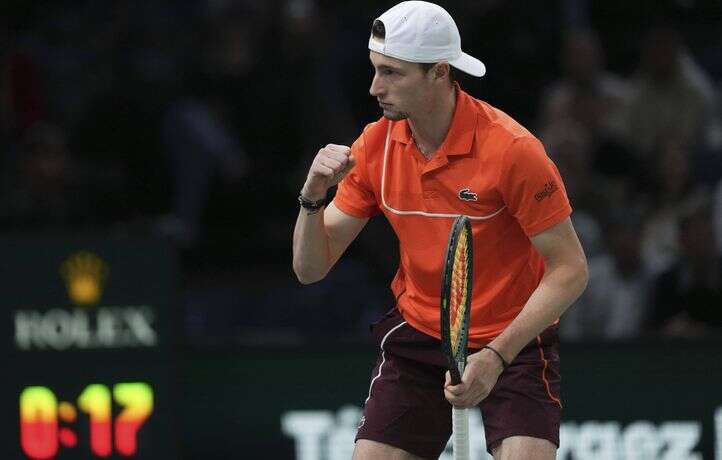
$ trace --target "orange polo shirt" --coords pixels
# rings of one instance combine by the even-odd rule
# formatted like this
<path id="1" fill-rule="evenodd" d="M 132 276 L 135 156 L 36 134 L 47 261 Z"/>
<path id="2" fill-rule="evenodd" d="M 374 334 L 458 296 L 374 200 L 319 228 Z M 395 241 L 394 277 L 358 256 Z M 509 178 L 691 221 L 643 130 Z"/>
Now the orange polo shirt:
<path id="1" fill-rule="evenodd" d="M 402 314 L 410 325 L 431 336 L 440 337 L 440 295 L 445 252 L 453 218 L 460 213 L 471 217 L 474 244 L 473 289 L 470 317 L 469 344 L 473 347 L 482 346 L 501 333 L 518 314 L 544 274 L 544 261 L 528 239 L 562 221 L 572 212 L 560 174 L 540 143 L 531 133 L 503 112 L 468 95 L 457 86 L 457 103 L 451 126 L 444 141 L 431 160 L 427 160 L 415 146 L 407 120 L 392 122 L 384 118 L 368 125 L 351 148 L 357 164 L 339 185 L 334 203 L 344 213 L 361 218 L 368 218 L 382 212 L 393 227 L 400 243 L 400 265 L 391 285 Z"/>

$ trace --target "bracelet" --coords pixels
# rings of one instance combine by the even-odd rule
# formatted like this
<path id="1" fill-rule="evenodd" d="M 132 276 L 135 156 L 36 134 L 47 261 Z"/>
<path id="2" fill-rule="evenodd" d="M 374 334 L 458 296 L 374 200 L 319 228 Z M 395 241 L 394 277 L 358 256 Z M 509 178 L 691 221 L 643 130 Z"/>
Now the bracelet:
<path id="1" fill-rule="evenodd" d="M 303 208 L 309 211 L 314 211 L 313 214 L 319 210 L 324 206 L 325 206 L 327 202 L 326 197 L 316 201 L 310 200 L 306 198 L 301 194 L 298 195 L 298 201 Z"/>
<path id="2" fill-rule="evenodd" d="M 483 346 L 482 349 L 486 349 L 490 350 L 497 355 L 501 362 L 504 369 L 506 369 L 509 365 L 509 364 L 497 350 L 487 345 L 488 346 Z"/>

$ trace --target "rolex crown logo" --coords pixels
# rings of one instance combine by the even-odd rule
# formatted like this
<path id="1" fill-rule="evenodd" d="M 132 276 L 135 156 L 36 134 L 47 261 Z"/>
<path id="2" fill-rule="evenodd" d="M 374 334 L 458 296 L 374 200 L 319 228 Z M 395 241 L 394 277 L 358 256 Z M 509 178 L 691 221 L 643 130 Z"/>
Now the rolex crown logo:
<path id="1" fill-rule="evenodd" d="M 69 296 L 73 303 L 80 306 L 87 306 L 99 303 L 102 294 L 104 281 L 108 271 L 107 265 L 99 256 L 87 251 L 80 251 L 67 258 L 61 265 L 60 272 L 65 281 L 67 291 Z"/>

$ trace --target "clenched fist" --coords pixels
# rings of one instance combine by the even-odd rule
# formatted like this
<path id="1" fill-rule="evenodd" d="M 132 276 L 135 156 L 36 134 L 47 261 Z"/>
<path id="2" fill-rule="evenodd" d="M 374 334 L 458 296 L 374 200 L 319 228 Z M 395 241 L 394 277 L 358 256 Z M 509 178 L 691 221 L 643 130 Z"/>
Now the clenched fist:
<path id="1" fill-rule="evenodd" d="M 304 197 L 310 200 L 319 200 L 325 197 L 328 189 L 338 183 L 351 169 L 355 164 L 355 160 L 351 154 L 351 149 L 346 146 L 333 144 L 329 144 L 320 150 L 314 159 L 309 171 L 306 181 L 301 192 Z"/>

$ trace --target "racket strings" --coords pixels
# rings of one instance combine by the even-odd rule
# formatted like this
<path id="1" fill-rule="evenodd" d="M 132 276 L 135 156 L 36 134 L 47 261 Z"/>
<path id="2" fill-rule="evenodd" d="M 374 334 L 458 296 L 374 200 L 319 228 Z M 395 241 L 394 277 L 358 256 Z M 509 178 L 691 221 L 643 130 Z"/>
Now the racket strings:
<path id="1" fill-rule="evenodd" d="M 468 292 L 467 285 L 468 281 L 467 238 L 467 234 L 462 231 L 454 253 L 454 262 L 452 271 L 451 290 L 451 328 L 450 332 L 451 338 L 452 352 L 455 356 L 458 352 L 459 340 L 459 331 L 464 330 L 465 310 L 467 307 L 467 300 Z"/>

